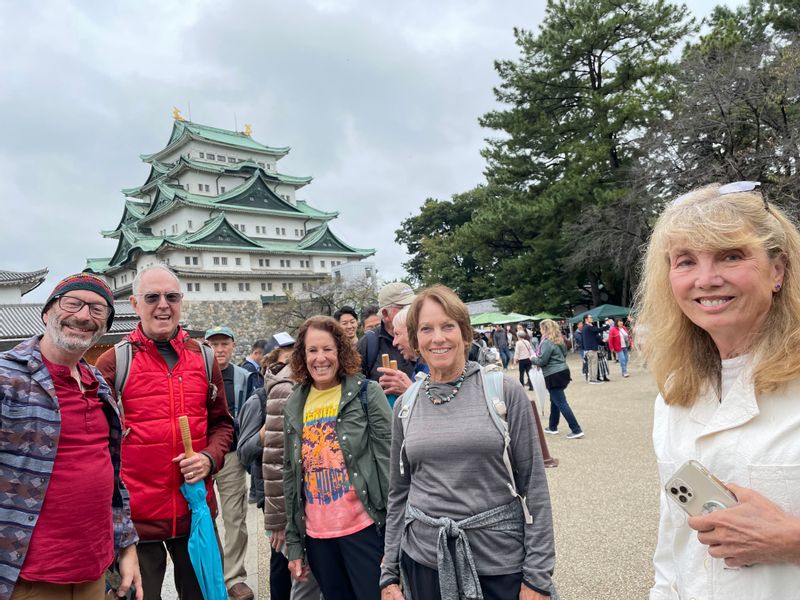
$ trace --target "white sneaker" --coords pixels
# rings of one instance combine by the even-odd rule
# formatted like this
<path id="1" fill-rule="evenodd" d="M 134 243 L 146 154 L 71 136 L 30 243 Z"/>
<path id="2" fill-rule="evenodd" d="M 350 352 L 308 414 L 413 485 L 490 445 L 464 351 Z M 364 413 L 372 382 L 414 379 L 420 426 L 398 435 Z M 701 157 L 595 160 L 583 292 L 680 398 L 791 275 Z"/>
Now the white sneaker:
<path id="1" fill-rule="evenodd" d="M 567 440 L 568 439 L 577 439 L 581 438 L 585 435 L 583 431 L 576 433 L 571 432 L 566 435 Z"/>
<path id="2" fill-rule="evenodd" d="M 558 430 L 552 430 L 548 428 L 545 428 L 543 429 L 544 433 L 552 435 L 556 435 L 558 434 Z"/>

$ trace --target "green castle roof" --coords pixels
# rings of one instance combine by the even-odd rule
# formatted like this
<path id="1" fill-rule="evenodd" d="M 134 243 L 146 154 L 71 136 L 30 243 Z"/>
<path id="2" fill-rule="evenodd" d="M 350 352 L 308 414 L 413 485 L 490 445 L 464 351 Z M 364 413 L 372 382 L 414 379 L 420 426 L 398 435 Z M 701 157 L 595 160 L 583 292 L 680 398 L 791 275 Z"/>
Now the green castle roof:
<path id="1" fill-rule="evenodd" d="M 190 139 L 198 139 L 231 147 L 255 151 L 264 154 L 281 157 L 287 155 L 291 147 L 272 147 L 259 143 L 243 133 L 222 129 L 188 121 L 175 120 L 170 138 L 165 148 L 155 153 L 140 156 L 143 161 L 148 162 L 158 158 L 161 154 L 180 146 Z"/>
<path id="2" fill-rule="evenodd" d="M 326 223 L 308 232 L 303 239 L 292 241 L 264 241 L 252 239 L 232 226 L 223 212 L 208 220 L 197 232 L 186 232 L 173 236 L 156 236 L 131 229 L 128 225 L 122 228 L 117 250 L 111 258 L 88 258 L 85 270 L 100 274 L 125 264 L 131 257 L 132 252 L 136 250 L 146 253 L 154 253 L 166 246 L 196 250 L 212 249 L 219 250 L 279 253 L 307 255 L 311 254 L 354 255 L 363 258 L 374 255 L 375 249 L 355 248 L 345 243 L 332 232 Z"/>
<path id="3" fill-rule="evenodd" d="M 314 179 L 310 176 L 293 176 L 277 172 L 268 172 L 254 161 L 248 160 L 233 164 L 218 164 L 195 160 L 183 156 L 173 163 L 168 163 L 155 160 L 151 162 L 151 170 L 145 183 L 140 186 L 121 190 L 126 196 L 135 196 L 163 181 L 178 176 L 183 170 L 192 169 L 217 174 L 240 175 L 249 171 L 259 171 L 268 179 L 282 183 L 302 187 Z"/>

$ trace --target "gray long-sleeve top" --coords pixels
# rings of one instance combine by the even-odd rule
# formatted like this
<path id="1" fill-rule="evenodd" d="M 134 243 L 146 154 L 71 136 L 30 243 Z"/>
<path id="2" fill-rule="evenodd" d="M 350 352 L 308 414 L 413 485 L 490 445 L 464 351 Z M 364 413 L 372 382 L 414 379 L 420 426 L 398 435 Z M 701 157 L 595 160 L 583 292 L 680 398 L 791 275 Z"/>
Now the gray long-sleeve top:
<path id="1" fill-rule="evenodd" d="M 447 403 L 433 406 L 421 388 L 407 427 L 407 436 L 403 453 L 404 475 L 400 473 L 400 455 L 404 437 L 402 425 L 398 415 L 403 403 L 398 401 L 394 407 L 385 552 L 381 576 L 381 587 L 399 579 L 399 562 L 401 550 L 416 562 L 437 569 L 436 548 L 438 530 L 416 521 L 410 524 L 401 548 L 406 502 L 433 517 L 447 517 L 458 521 L 513 501 L 508 485 L 508 473 L 503 462 L 503 440 L 490 415 L 483 394 L 478 363 L 469 362 L 467 376 L 455 399 Z M 511 377 L 504 377 L 504 396 L 511 440 L 511 452 L 518 490 L 526 497 L 533 524 L 524 525 L 524 545 L 502 531 L 472 530 L 467 532 L 478 574 L 488 576 L 522 572 L 524 583 L 537 591 L 549 595 L 555 558 L 551 508 L 547 482 L 531 405 L 521 385 Z M 431 383 L 431 393 L 444 397 L 453 389 L 453 385 Z"/>

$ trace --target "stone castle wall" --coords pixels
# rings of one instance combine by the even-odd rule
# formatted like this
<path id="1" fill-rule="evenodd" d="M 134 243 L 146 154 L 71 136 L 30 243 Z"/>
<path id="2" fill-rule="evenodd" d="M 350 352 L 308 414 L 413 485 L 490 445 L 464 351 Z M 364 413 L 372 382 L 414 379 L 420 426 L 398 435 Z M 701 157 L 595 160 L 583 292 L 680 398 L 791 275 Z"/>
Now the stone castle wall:
<path id="1" fill-rule="evenodd" d="M 235 334 L 236 350 L 234 360 L 237 364 L 242 358 L 248 354 L 252 343 L 258 339 L 267 339 L 273 334 L 286 328 L 273 322 L 268 307 L 263 306 L 260 301 L 200 301 L 194 302 L 184 300 L 182 310 L 182 322 L 190 329 L 204 332 L 208 329 L 215 326 L 229 326 Z"/>

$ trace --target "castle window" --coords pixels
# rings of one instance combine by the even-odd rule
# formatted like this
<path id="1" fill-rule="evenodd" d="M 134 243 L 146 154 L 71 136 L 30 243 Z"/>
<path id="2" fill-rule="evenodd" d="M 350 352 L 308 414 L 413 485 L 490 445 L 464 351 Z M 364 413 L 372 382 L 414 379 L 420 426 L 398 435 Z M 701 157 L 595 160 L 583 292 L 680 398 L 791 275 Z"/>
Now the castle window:
<path id="1" fill-rule="evenodd" d="M 228 157 L 227 159 L 228 163 L 236 164 L 236 159 L 233 157 Z"/>
<path id="2" fill-rule="evenodd" d="M 320 265 L 323 269 L 326 265 L 325 264 L 325 260 L 321 260 L 320 263 Z"/>
<path id="3" fill-rule="evenodd" d="M 205 156 L 204 152 L 199 152 L 199 158 L 205 158 Z"/>
<path id="4" fill-rule="evenodd" d="M 187 265 L 191 265 L 191 257 L 187 256 L 185 258 L 185 264 Z"/>
<path id="5" fill-rule="evenodd" d="M 214 290 L 215 292 L 219 292 L 220 290 L 220 284 L 216 282 L 214 284 Z"/>
<path id="6" fill-rule="evenodd" d="M 226 192 L 226 188 L 225 186 L 221 186 L 220 189 L 220 193 L 224 194 Z"/>
<path id="7" fill-rule="evenodd" d="M 220 257 L 215 257 L 217 256 L 213 257 L 213 264 L 216 265 L 220 265 Z"/>
<path id="8" fill-rule="evenodd" d="M 227 257 L 221 257 L 221 263 L 222 265 L 226 265 L 228 264 L 228 260 Z"/>
<path id="9" fill-rule="evenodd" d="M 286 231 L 285 228 L 281 228 L 281 233 L 282 235 L 286 235 Z"/>
<path id="10" fill-rule="evenodd" d="M 192 264 L 194 265 L 198 265 L 198 257 L 192 257 Z"/>
<path id="11" fill-rule="evenodd" d="M 235 257 L 235 263 L 237 266 L 241 266 L 242 263 L 241 258 L 237 257 L 236 259 Z"/>

